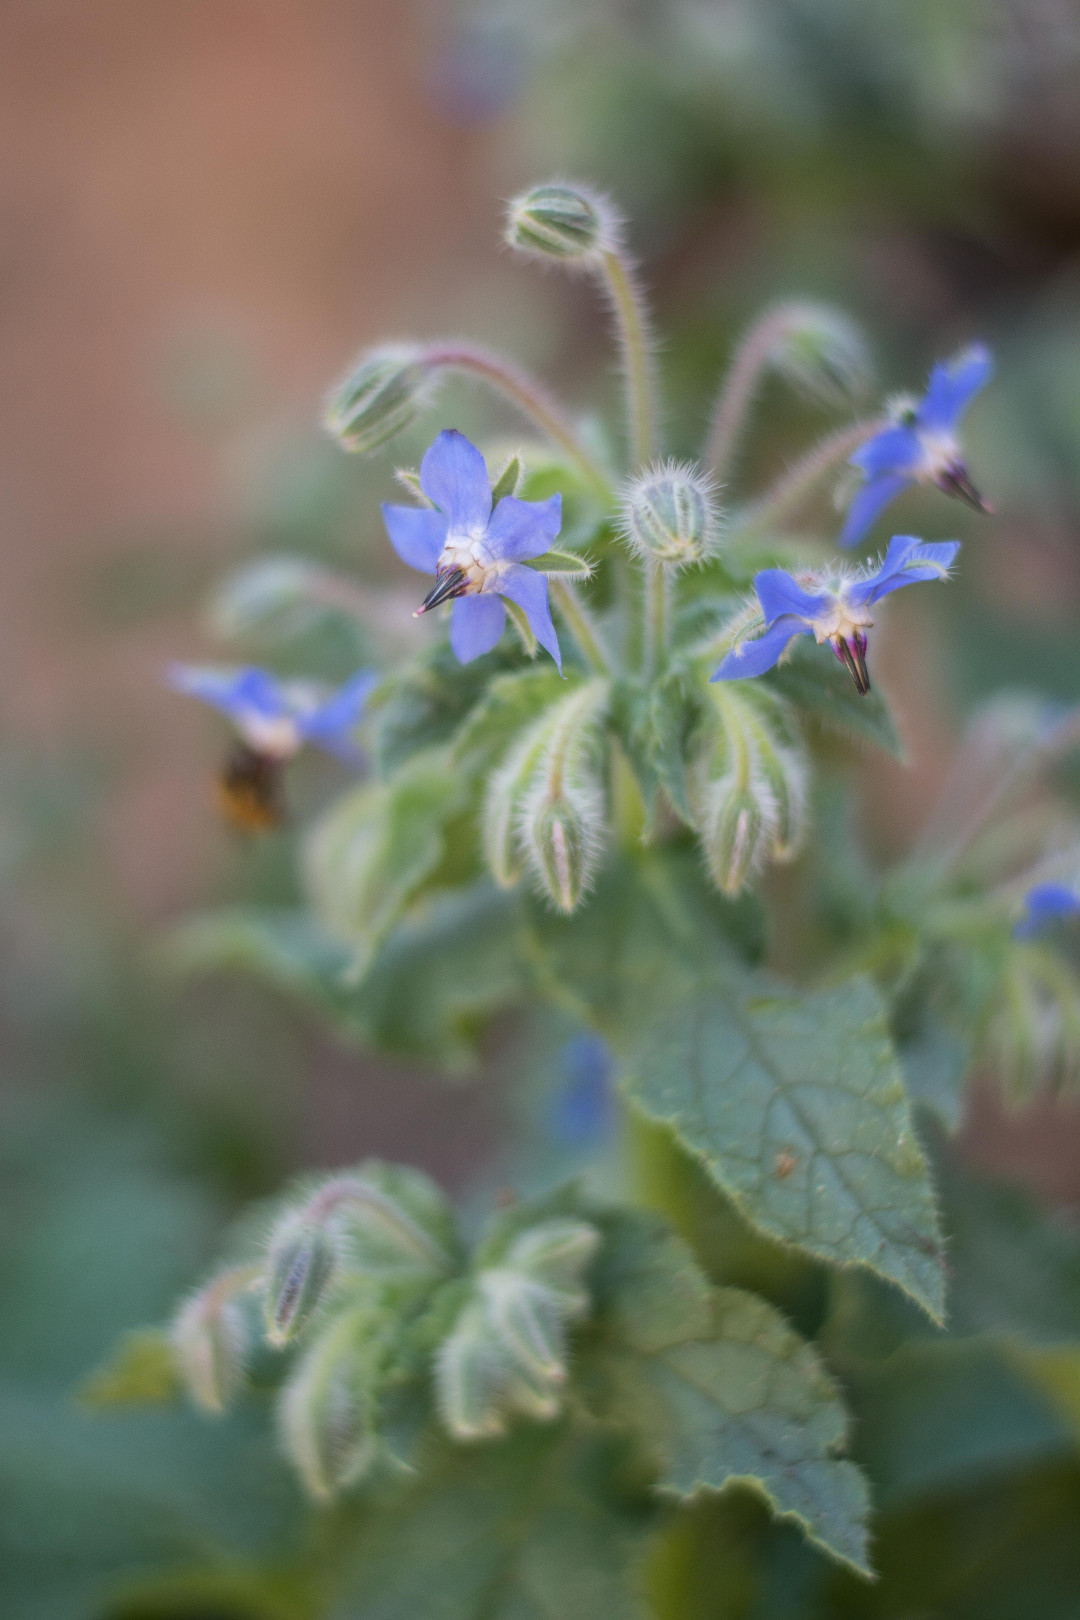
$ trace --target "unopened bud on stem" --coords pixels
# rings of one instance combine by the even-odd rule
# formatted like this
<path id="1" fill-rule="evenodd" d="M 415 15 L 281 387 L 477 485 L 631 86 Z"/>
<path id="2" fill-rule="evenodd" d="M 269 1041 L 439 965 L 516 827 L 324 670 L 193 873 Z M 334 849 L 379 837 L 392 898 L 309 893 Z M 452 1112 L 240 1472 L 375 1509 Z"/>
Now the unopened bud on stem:
<path id="1" fill-rule="evenodd" d="M 712 480 L 691 464 L 665 462 L 650 467 L 629 485 L 623 502 L 620 529 L 628 544 L 641 555 L 675 567 L 685 566 L 702 561 L 714 551 L 718 535 L 718 522 Z"/>
<path id="2" fill-rule="evenodd" d="M 345 449 L 361 454 L 369 454 L 410 424 L 429 401 L 432 389 L 432 378 L 422 359 L 423 350 L 411 345 L 386 345 L 368 351 L 361 355 L 350 373 L 330 394 L 324 411 L 324 424 L 328 433 Z"/>
<path id="3" fill-rule="evenodd" d="M 324 1501 L 359 1480 L 374 1462 L 377 1452 L 374 1416 L 376 1389 L 372 1349 L 365 1312 L 361 1309 L 344 1313 L 312 1344 L 283 1389 L 279 1412 L 285 1446 L 313 1496 Z"/>
<path id="4" fill-rule="evenodd" d="M 584 186 L 566 183 L 549 183 L 533 187 L 514 198 L 508 205 L 505 238 L 509 246 L 532 256 L 595 265 L 605 254 L 618 251 L 620 237 L 619 220 L 609 201 Z"/>
<path id="5" fill-rule="evenodd" d="M 826 405 L 837 405 L 866 393 L 872 379 L 873 369 L 866 342 L 857 324 L 844 313 L 828 306 L 809 303 L 793 303 L 775 311 L 775 337 L 769 352 L 769 359 L 773 367 L 801 393 Z"/>
<path id="6" fill-rule="evenodd" d="M 337 1259 L 335 1244 L 326 1224 L 305 1220 L 301 1214 L 290 1214 L 272 1235 L 269 1247 L 265 1301 L 265 1318 L 267 1337 L 276 1346 L 284 1345 L 300 1333 L 324 1297 L 333 1275 Z"/>
<path id="7" fill-rule="evenodd" d="M 237 1297 L 257 1279 L 258 1267 L 236 1267 L 220 1274 L 186 1301 L 173 1322 L 171 1337 L 176 1360 L 192 1399 L 207 1412 L 218 1414 L 224 1411 L 242 1383 L 247 1350 L 247 1331 Z"/>

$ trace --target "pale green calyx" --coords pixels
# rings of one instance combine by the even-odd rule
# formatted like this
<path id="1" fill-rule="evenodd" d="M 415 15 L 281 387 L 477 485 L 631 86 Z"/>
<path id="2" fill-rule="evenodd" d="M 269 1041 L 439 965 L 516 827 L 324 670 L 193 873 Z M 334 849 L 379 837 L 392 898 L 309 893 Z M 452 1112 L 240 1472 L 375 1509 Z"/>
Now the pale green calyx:
<path id="1" fill-rule="evenodd" d="M 692 771 L 691 792 L 697 827 L 711 877 L 722 892 L 733 896 L 749 885 L 767 861 L 788 861 L 797 851 L 805 830 L 808 771 L 804 750 L 783 705 L 766 693 L 736 691 L 715 684 L 709 688 L 712 710 L 705 743 Z"/>
<path id="2" fill-rule="evenodd" d="M 553 182 L 530 188 L 510 201 L 507 208 L 505 239 L 510 246 L 532 256 L 588 264 L 618 250 L 620 243 L 620 221 L 610 201 L 585 186 L 563 182 Z"/>
<path id="3" fill-rule="evenodd" d="M 264 1311 L 267 1339 L 275 1346 L 284 1345 L 301 1332 L 325 1296 L 337 1264 L 336 1244 L 326 1222 L 305 1220 L 301 1213 L 291 1213 L 285 1217 L 272 1234 L 269 1246 Z"/>
<path id="4" fill-rule="evenodd" d="M 323 420 L 326 430 L 345 450 L 368 455 L 410 424 L 430 400 L 433 384 L 431 372 L 423 364 L 421 348 L 414 345 L 384 345 L 367 351 L 360 356 L 350 372 L 331 392 L 326 403 Z"/>
<path id="5" fill-rule="evenodd" d="M 640 555 L 678 568 L 702 561 L 715 551 L 720 530 L 713 481 L 693 464 L 668 461 L 650 466 L 627 487 L 620 515 L 620 531 L 627 542 Z"/>
<path id="6" fill-rule="evenodd" d="M 873 381 L 873 365 L 866 341 L 858 325 L 842 311 L 812 302 L 796 302 L 776 310 L 774 320 L 775 335 L 769 350 L 769 361 L 798 391 L 825 404 L 842 404 L 849 399 L 866 393 Z"/>
<path id="7" fill-rule="evenodd" d="M 171 1324 L 170 1337 L 176 1364 L 193 1401 L 207 1413 L 222 1414 L 242 1384 L 248 1347 L 248 1330 L 237 1298 L 258 1280 L 258 1267 L 244 1266 L 223 1271 L 185 1301 Z"/>

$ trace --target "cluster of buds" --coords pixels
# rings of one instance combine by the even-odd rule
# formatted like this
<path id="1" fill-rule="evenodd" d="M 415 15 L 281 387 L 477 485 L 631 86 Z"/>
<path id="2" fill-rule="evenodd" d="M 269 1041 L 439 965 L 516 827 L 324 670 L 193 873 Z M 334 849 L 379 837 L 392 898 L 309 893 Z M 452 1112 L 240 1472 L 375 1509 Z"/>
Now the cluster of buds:
<path id="1" fill-rule="evenodd" d="M 802 744 L 783 702 L 758 688 L 748 690 L 714 685 L 706 736 L 693 771 L 692 794 L 700 837 L 711 875 L 723 893 L 737 895 L 766 862 L 790 860 L 796 853 L 805 829 L 808 769 Z"/>
<path id="2" fill-rule="evenodd" d="M 598 1246 L 600 1234 L 586 1222 L 555 1219 L 529 1228 L 475 1274 L 470 1295 L 438 1353 L 436 1377 L 440 1414 L 447 1431 L 460 1440 L 494 1439 L 505 1432 L 510 1415 L 517 1413 L 542 1421 L 557 1415 L 567 1374 L 567 1325 L 587 1313 L 590 1301 L 581 1279 Z"/>
<path id="3" fill-rule="evenodd" d="M 606 819 L 601 769 L 602 727 L 609 689 L 607 683 L 598 679 L 578 687 L 550 709 L 520 738 L 503 764 L 492 775 L 487 794 L 484 822 L 486 852 L 491 870 L 502 887 L 513 887 L 526 872 L 537 890 L 562 912 L 570 913 L 590 886 L 603 848 Z"/>
<path id="4" fill-rule="evenodd" d="M 514 1413 L 542 1420 L 558 1414 L 568 1367 L 567 1327 L 586 1314 L 591 1303 L 582 1279 L 601 1239 L 591 1223 L 568 1217 L 501 1216 L 467 1271 L 450 1209 L 439 1189 L 419 1171 L 370 1161 L 354 1173 L 330 1176 L 287 1205 L 250 1263 L 223 1270 L 183 1304 L 171 1328 L 172 1361 L 192 1399 L 205 1411 L 219 1415 L 238 1396 L 258 1352 L 275 1351 L 287 1357 L 277 1413 L 284 1447 L 312 1496 L 323 1501 L 367 1478 L 396 1455 L 391 1438 L 395 1401 L 409 1385 L 413 1403 L 425 1388 L 433 1393 L 442 1426 L 459 1441 L 500 1434 Z"/>

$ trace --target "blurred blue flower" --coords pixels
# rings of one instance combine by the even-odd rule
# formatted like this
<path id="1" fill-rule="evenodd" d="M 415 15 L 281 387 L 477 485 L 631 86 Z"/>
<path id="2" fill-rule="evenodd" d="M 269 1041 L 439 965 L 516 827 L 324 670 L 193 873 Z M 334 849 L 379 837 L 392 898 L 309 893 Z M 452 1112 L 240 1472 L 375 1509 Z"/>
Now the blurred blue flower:
<path id="1" fill-rule="evenodd" d="M 550 1119 L 551 1134 L 558 1143 L 569 1147 L 586 1148 L 598 1145 L 610 1136 L 615 1121 L 615 1110 L 612 1082 L 613 1065 L 611 1053 L 605 1041 L 595 1033 L 583 1032 L 567 1041 L 560 1058 L 564 1082 L 553 1098 Z"/>
<path id="2" fill-rule="evenodd" d="M 901 408 L 895 420 L 858 449 L 849 460 L 863 471 L 865 480 L 852 499 L 839 542 L 848 547 L 862 538 L 885 507 L 910 484 L 933 483 L 945 493 L 960 498 L 981 512 L 989 509 L 967 475 L 957 435 L 960 418 L 974 394 L 984 386 L 992 374 L 993 362 L 988 348 L 975 344 L 948 362 L 934 366 L 924 399 Z"/>
<path id="3" fill-rule="evenodd" d="M 755 576 L 754 585 L 764 622 L 764 633 L 754 640 L 736 640 L 711 680 L 728 680 L 760 675 L 775 665 L 795 635 L 813 634 L 818 644 L 829 641 L 862 695 L 871 689 L 865 663 L 866 632 L 873 624 L 870 607 L 883 597 L 908 584 L 925 580 L 946 579 L 960 542 L 924 543 L 912 536 L 894 536 L 877 571 L 793 575 L 779 568 L 764 569 Z"/>
<path id="4" fill-rule="evenodd" d="M 1025 897 L 1026 914 L 1013 928 L 1013 938 L 1021 940 L 1034 938 L 1055 921 L 1080 914 L 1080 894 L 1062 884 L 1047 883 L 1033 887 Z"/>
<path id="5" fill-rule="evenodd" d="M 491 486 L 483 456 L 459 431 L 444 429 L 426 453 L 420 467 L 420 487 L 436 509 L 383 505 L 383 515 L 391 542 L 403 561 L 419 571 L 436 574 L 436 583 L 417 612 L 424 613 L 445 601 L 452 600 L 451 647 L 463 664 L 494 648 L 506 623 L 502 596 L 521 607 L 538 642 L 551 654 L 561 672 L 560 648 L 549 612 L 547 577 L 524 564 L 548 550 L 561 528 L 561 495 L 536 503 L 505 495 L 492 510 Z"/>
<path id="6" fill-rule="evenodd" d="M 352 735 L 379 675 L 371 671 L 360 671 L 329 695 L 320 684 L 304 681 L 281 681 L 259 667 L 222 668 L 176 664 L 167 672 L 172 689 L 197 698 L 216 708 L 232 721 L 244 742 L 263 757 L 287 760 L 306 743 L 316 744 L 351 764 L 361 757 Z"/>

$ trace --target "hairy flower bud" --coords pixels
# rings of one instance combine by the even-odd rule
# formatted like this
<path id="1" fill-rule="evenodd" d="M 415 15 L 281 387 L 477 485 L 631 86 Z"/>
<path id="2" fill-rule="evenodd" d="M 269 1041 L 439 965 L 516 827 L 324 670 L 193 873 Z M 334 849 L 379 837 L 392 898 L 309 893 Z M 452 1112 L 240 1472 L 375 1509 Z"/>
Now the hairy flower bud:
<path id="1" fill-rule="evenodd" d="M 247 1328 L 236 1296 L 253 1283 L 254 1268 L 242 1267 L 224 1272 L 187 1299 L 175 1317 L 171 1331 L 171 1338 L 177 1366 L 194 1402 L 209 1413 L 218 1414 L 224 1411 L 242 1384 L 248 1347 Z"/>
<path id="2" fill-rule="evenodd" d="M 586 1313 L 590 1302 L 581 1277 L 600 1240 L 595 1229 L 582 1222 L 552 1220 L 525 1231 L 508 1246 L 499 1263 L 484 1267 L 475 1278 L 474 1290 L 436 1356 L 436 1387 L 442 1424 L 458 1439 L 471 1440 L 504 1434 L 510 1415 L 518 1413 L 543 1421 L 557 1415 L 567 1374 L 567 1324 Z"/>
<path id="3" fill-rule="evenodd" d="M 296 1367 L 282 1391 L 279 1412 L 282 1436 L 288 1453 L 312 1495 L 325 1501 L 359 1480 L 375 1461 L 378 1448 L 375 1424 L 377 1360 L 366 1309 L 358 1308 L 340 1315 L 312 1345 Z"/>
<path id="4" fill-rule="evenodd" d="M 627 542 L 642 555 L 678 567 L 700 562 L 714 551 L 718 532 L 718 524 L 712 481 L 692 464 L 669 461 L 653 465 L 631 483 L 623 501 L 620 529 Z"/>
<path id="5" fill-rule="evenodd" d="M 598 763 L 601 740 L 601 721 L 608 698 L 608 683 L 597 679 L 577 688 L 549 708 L 516 743 L 503 765 L 492 774 L 485 805 L 484 828 L 486 854 L 496 880 L 504 887 L 512 887 L 527 869 L 538 889 L 565 913 L 573 910 L 591 883 L 603 845 L 605 829 L 604 798 Z"/>
<path id="6" fill-rule="evenodd" d="M 271 1344 L 282 1346 L 300 1333 L 324 1297 L 336 1267 L 337 1255 L 333 1237 L 325 1222 L 305 1221 L 302 1215 L 292 1212 L 276 1227 L 269 1244 L 264 1314 L 267 1336 Z"/>
<path id="7" fill-rule="evenodd" d="M 843 312 L 827 306 L 810 303 L 793 303 L 776 311 L 774 316 L 776 335 L 769 352 L 770 364 L 800 392 L 825 404 L 842 404 L 852 397 L 864 394 L 872 382 L 873 368 L 866 342 L 857 324 Z"/>
<path id="8" fill-rule="evenodd" d="M 768 859 L 787 860 L 796 852 L 805 828 L 808 773 L 801 744 L 782 702 L 769 694 L 755 691 L 737 692 L 714 685 L 709 688 L 713 703 L 714 728 L 694 766 L 693 800 L 698 828 L 712 878 L 723 892 L 734 895 L 746 886 Z"/>
<path id="9" fill-rule="evenodd" d="M 421 362 L 421 349 L 410 345 L 384 345 L 370 350 L 361 355 L 348 376 L 331 391 L 324 410 L 324 425 L 327 431 L 344 449 L 362 454 L 370 454 L 411 423 L 429 400 L 432 388 L 431 374 Z"/>
<path id="10" fill-rule="evenodd" d="M 552 798 L 543 782 L 537 784 L 523 809 L 518 831 L 531 868 L 542 889 L 560 911 L 568 914 L 574 910 L 588 887 L 594 872 L 604 826 L 602 796 L 588 784 L 583 784 L 557 798 Z"/>
<path id="11" fill-rule="evenodd" d="M 585 264 L 595 263 L 603 254 L 617 251 L 620 239 L 620 222 L 609 201 L 585 186 L 560 182 L 533 187 L 512 199 L 508 205 L 505 238 L 509 245 L 529 255 Z"/>

